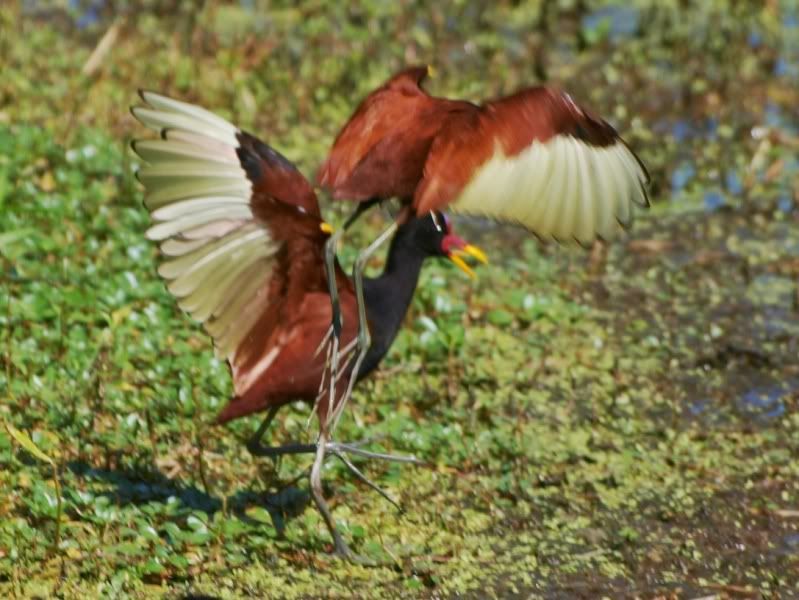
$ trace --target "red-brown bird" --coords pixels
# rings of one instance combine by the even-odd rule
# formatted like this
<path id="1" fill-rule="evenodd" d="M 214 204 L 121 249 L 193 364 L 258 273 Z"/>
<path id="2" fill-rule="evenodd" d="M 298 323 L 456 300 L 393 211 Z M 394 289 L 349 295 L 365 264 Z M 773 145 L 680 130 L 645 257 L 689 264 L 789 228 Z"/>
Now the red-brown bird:
<path id="1" fill-rule="evenodd" d="M 317 198 L 310 184 L 289 160 L 259 140 L 205 109 L 149 92 L 139 92 L 147 106 L 131 108 L 136 119 L 160 133 L 160 139 L 134 141 L 133 150 L 147 163 L 137 174 L 146 189 L 145 203 L 155 222 L 146 235 L 159 243 L 164 259 L 158 270 L 181 308 L 202 324 L 213 340 L 217 354 L 229 362 L 235 395 L 216 419 L 220 423 L 267 409 L 267 416 L 247 446 L 254 455 L 265 456 L 306 452 L 317 454 L 311 472 L 311 492 L 329 528 L 338 554 L 352 556 L 338 532 L 321 492 L 321 467 L 326 451 L 338 456 L 357 476 L 377 489 L 347 458 L 346 454 L 411 462 L 416 459 L 377 454 L 331 440 L 334 416 L 340 414 L 347 385 L 374 370 L 395 338 L 414 293 L 423 261 L 429 256 L 449 257 L 468 271 L 458 252 L 482 254 L 454 234 L 443 214 L 412 219 L 403 224 L 393 238 L 384 272 L 377 278 L 363 280 L 365 315 L 374 341 L 361 364 L 348 360 L 337 377 L 325 377 L 328 357 L 317 350 L 333 319 L 323 256 L 330 229 L 321 219 Z M 299 399 L 314 403 L 321 427 L 317 443 L 266 447 L 259 442 L 280 406 Z M 355 287 L 335 261 L 334 269 L 345 325 L 341 332 L 343 343 L 352 347 L 358 323 Z"/>
<path id="2" fill-rule="evenodd" d="M 522 225 L 540 237 L 588 244 L 598 238 L 609 238 L 618 228 L 630 225 L 634 205 L 649 206 L 646 190 L 649 177 L 643 164 L 608 123 L 575 103 L 567 93 L 548 87 L 533 87 L 478 105 L 464 101 L 433 97 L 420 86 L 429 73 L 429 67 L 412 67 L 397 74 L 365 98 L 341 130 L 317 176 L 318 183 L 331 191 L 334 197 L 361 203 L 342 229 L 327 242 L 326 258 L 334 316 L 331 332 L 335 335 L 340 328 L 335 281 L 332 276 L 335 246 L 341 234 L 367 208 L 384 199 L 398 197 L 404 206 L 390 230 L 411 217 L 446 208 L 453 212 L 484 217 Z M 369 348 L 369 331 L 362 319 L 358 342 L 363 356 Z M 355 267 L 362 266 L 375 247 L 374 243 L 360 254 Z"/>
<path id="3" fill-rule="evenodd" d="M 406 216 L 449 207 L 454 212 L 519 223 L 541 237 L 588 244 L 598 237 L 609 238 L 618 227 L 630 224 L 633 205 L 648 206 L 646 187 L 648 176 L 645 167 L 608 123 L 575 103 L 568 94 L 549 87 L 533 87 L 478 105 L 463 101 L 432 97 L 420 86 L 429 73 L 429 67 L 414 67 L 400 72 L 366 97 L 339 133 L 317 176 L 319 184 L 329 189 L 335 198 L 361 202 L 398 196 L 407 205 Z"/>

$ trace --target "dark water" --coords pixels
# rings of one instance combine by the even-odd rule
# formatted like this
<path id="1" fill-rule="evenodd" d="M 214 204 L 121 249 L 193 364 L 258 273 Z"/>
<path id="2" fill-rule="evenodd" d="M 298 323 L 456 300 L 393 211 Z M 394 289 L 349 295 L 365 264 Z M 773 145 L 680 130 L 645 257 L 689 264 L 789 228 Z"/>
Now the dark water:
<path id="1" fill-rule="evenodd" d="M 763 420 L 768 420 L 780 417 L 786 412 L 785 400 L 799 388 L 795 381 L 792 385 L 778 385 L 767 387 L 755 388 L 744 393 L 739 400 L 738 405 L 739 410 L 755 418 Z"/>

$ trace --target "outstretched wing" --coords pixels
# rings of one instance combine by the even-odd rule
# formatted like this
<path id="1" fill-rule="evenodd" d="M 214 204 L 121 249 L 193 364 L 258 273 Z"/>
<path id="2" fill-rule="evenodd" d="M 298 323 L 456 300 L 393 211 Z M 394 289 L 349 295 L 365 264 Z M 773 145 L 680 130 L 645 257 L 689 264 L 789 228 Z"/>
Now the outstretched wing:
<path id="1" fill-rule="evenodd" d="M 130 109 L 137 119 L 160 133 L 160 139 L 135 140 L 132 148 L 147 163 L 137 174 L 146 189 L 145 203 L 154 221 L 146 236 L 158 242 L 165 259 L 157 270 L 182 308 L 203 325 L 213 339 L 217 353 L 231 363 L 237 395 L 245 392 L 280 350 L 279 345 L 265 348 L 280 317 L 275 311 L 289 296 L 299 297 L 308 290 L 327 289 L 320 256 L 327 234 L 321 231 L 318 201 L 309 183 L 293 164 L 273 149 L 214 114 L 196 106 L 149 92 L 140 92 L 147 106 Z"/>
<path id="2" fill-rule="evenodd" d="M 542 237 L 588 244 L 597 237 L 608 238 L 619 228 L 630 225 L 634 205 L 649 206 L 646 189 L 649 177 L 643 164 L 608 123 L 579 107 L 567 94 L 546 87 L 536 87 L 484 104 L 479 111 L 454 115 L 435 139 L 425 164 L 423 178 L 415 193 L 414 206 L 418 213 L 448 206 L 452 211 L 518 223 Z"/>
<path id="3" fill-rule="evenodd" d="M 450 112 L 477 108 L 465 102 L 433 98 L 420 85 L 429 73 L 429 67 L 413 67 L 399 72 L 365 98 L 338 134 L 328 155 L 317 175 L 317 183 L 331 191 L 334 198 L 361 201 L 371 198 L 411 197 L 422 176 L 422 170 L 432 142 Z"/>

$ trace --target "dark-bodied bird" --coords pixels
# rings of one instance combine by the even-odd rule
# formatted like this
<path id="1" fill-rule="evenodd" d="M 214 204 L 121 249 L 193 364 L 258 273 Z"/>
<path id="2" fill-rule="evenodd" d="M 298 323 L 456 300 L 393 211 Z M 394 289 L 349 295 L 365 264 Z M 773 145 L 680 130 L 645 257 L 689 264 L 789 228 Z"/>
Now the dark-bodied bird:
<path id="1" fill-rule="evenodd" d="M 202 108 L 149 92 L 139 92 L 147 106 L 134 107 L 131 112 L 140 122 L 160 132 L 160 139 L 135 140 L 132 148 L 146 163 L 137 174 L 146 189 L 145 203 L 155 223 L 146 235 L 159 243 L 164 259 L 158 269 L 181 308 L 202 324 L 213 339 L 217 355 L 229 361 L 235 394 L 216 420 L 221 423 L 266 409 L 267 416 L 246 447 L 255 455 L 264 456 L 307 452 L 316 454 L 310 477 L 312 495 L 334 539 L 337 554 L 352 556 L 336 529 L 321 489 L 321 466 L 327 451 L 339 457 L 357 476 L 377 489 L 352 464 L 345 454 L 408 461 L 415 460 L 369 452 L 331 439 L 334 419 L 343 405 L 336 404 L 351 381 L 363 378 L 377 366 L 395 338 L 414 293 L 423 261 L 429 257 L 448 257 L 469 272 L 459 253 L 481 254 L 453 233 L 447 219 L 441 213 L 408 220 L 395 233 L 382 276 L 363 281 L 366 318 L 374 340 L 356 375 L 352 359 L 346 363 L 337 379 L 325 377 L 328 357 L 317 350 L 333 319 L 323 256 L 330 229 L 321 219 L 317 198 L 309 183 L 290 161 L 258 139 Z M 259 441 L 280 406 L 298 399 L 313 403 L 318 413 L 320 430 L 317 443 L 264 447 Z M 343 343 L 352 347 L 358 321 L 354 286 L 335 262 L 334 268 L 345 325 L 341 332 Z"/>
<path id="2" fill-rule="evenodd" d="M 649 177 L 643 164 L 607 122 L 575 103 L 568 94 L 550 87 L 533 87 L 480 104 L 431 96 L 420 86 L 429 73 L 429 67 L 412 67 L 398 73 L 364 99 L 337 136 L 329 154 L 317 174 L 317 181 L 337 198 L 360 203 L 344 227 L 327 242 L 326 265 L 331 275 L 338 237 L 366 209 L 384 199 L 398 197 L 404 205 L 388 233 L 411 217 L 446 208 L 456 212 L 522 225 L 541 238 L 587 245 L 597 238 L 609 238 L 618 228 L 630 225 L 634 205 L 648 207 L 646 188 Z M 334 278 L 328 277 L 334 318 L 329 335 L 335 336 L 341 327 Z M 359 354 L 364 357 L 370 344 L 367 322 L 362 320 L 359 332 Z M 354 275 L 357 288 L 360 269 L 378 244 L 374 243 L 359 254 Z"/>

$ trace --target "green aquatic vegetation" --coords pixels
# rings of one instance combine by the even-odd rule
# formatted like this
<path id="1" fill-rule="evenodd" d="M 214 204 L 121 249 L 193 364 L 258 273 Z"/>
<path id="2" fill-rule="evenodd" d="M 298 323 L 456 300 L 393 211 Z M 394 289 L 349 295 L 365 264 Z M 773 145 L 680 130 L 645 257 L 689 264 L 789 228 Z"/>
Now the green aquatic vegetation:
<path id="1" fill-rule="evenodd" d="M 463 2 L 426 8 L 398 3 L 269 3 L 208 2 L 199 12 L 132 11 L 95 74 L 79 73 L 112 20 L 104 15 L 80 32 L 56 2 L 52 14 L 28 15 L 29 3 L 2 5 L 0 53 L 4 58 L 0 95 L 0 415 L 51 461 L 44 461 L 0 427 L 0 591 L 4 597 L 176 597 L 188 591 L 227 597 L 508 597 L 620 597 L 740 595 L 787 597 L 797 593 L 799 378 L 797 308 L 799 237 L 796 152 L 796 28 L 790 26 L 790 3 L 659 3 L 637 0 L 633 33 L 619 33 L 617 17 L 592 17 L 606 2 Z M 370 569 L 334 561 L 324 521 L 309 505 L 301 457 L 274 463 L 252 459 L 240 445 L 256 425 L 249 419 L 214 428 L 211 421 L 231 393 L 226 365 L 214 358 L 206 336 L 181 313 L 155 274 L 156 251 L 143 237 L 148 224 L 127 140 L 142 133 L 125 114 L 139 85 L 200 102 L 265 138 L 312 174 L 339 126 L 361 96 L 402 63 L 432 62 L 441 75 L 430 83 L 435 92 L 481 99 L 548 76 L 613 120 L 653 171 L 653 206 L 626 238 L 598 252 L 541 244 L 520 231 L 472 221 L 456 222 L 461 236 L 484 247 L 492 260 L 473 282 L 443 263 L 426 267 L 403 332 L 379 372 L 358 388 L 340 432 L 345 439 L 375 438 L 374 447 L 421 456 L 430 466 L 362 465 L 404 507 L 401 515 L 334 462 L 328 463 L 327 492 L 340 528 L 357 550 L 393 566 Z M 286 407 L 271 434 L 275 440 L 308 439 L 306 406 Z M 343 261 L 384 223 L 376 214 L 349 237 Z M 337 223 L 347 209 L 331 209 L 325 198 L 325 212 Z"/>

